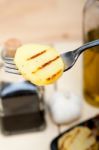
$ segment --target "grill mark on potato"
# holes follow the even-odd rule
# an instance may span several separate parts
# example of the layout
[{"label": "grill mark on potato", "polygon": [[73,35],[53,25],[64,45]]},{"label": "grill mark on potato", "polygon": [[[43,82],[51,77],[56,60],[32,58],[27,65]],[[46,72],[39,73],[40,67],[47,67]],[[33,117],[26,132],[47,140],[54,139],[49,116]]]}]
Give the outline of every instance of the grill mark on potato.
[{"label": "grill mark on potato", "polygon": [[[64,143],[62,143],[60,148],[63,149],[64,149],[64,144],[65,140],[69,139],[70,137],[71,139],[71,135],[69,135],[66,137],[65,138],[63,142]],[[65,147],[65,149],[66,149],[66,148]]]},{"label": "grill mark on potato", "polygon": [[70,144],[72,144],[79,133],[80,133],[80,129],[78,128],[76,131],[75,136],[74,134],[73,138],[71,138]]},{"label": "grill mark on potato", "polygon": [[36,69],[36,71],[32,71],[32,73],[35,73],[40,70],[47,66],[59,58],[59,56],[58,56],[53,59],[47,62],[41,66]]},{"label": "grill mark on potato", "polygon": [[57,76],[62,70],[61,69],[58,71],[50,77],[49,76],[46,80],[48,81],[51,80]]},{"label": "grill mark on potato", "polygon": [[35,58],[45,53],[47,51],[45,50],[41,52],[28,58],[27,57],[27,61]]},{"label": "grill mark on potato", "polygon": [[91,133],[86,137],[89,138],[94,135]]},{"label": "grill mark on potato", "polygon": [[96,143],[94,143],[87,149],[85,150],[90,150],[94,148],[96,145]]}]

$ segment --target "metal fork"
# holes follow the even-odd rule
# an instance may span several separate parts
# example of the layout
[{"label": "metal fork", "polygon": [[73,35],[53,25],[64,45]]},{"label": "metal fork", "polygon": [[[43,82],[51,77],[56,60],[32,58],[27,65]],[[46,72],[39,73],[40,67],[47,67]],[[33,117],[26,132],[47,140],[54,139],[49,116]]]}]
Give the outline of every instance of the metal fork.
[{"label": "metal fork", "polygon": [[[65,66],[64,71],[64,72],[68,70],[73,67],[81,53],[84,52],[84,51],[89,49],[90,48],[97,46],[99,46],[99,40],[95,40],[91,42],[89,42],[78,48],[72,51],[67,52],[60,55],[62,58]],[[4,61],[4,70],[9,73],[16,74],[20,74],[17,68],[16,69],[16,65],[14,63],[13,58],[5,57],[4,57],[2,53],[2,57]]]}]

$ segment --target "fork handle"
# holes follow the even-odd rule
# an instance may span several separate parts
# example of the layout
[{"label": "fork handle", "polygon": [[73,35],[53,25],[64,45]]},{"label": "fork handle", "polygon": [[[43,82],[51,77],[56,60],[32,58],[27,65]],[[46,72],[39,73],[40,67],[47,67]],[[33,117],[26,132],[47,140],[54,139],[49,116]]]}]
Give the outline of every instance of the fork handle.
[{"label": "fork handle", "polygon": [[89,42],[78,48],[74,51],[76,55],[77,54],[79,55],[86,50],[88,50],[90,48],[97,46],[99,46],[99,40],[96,40]]}]

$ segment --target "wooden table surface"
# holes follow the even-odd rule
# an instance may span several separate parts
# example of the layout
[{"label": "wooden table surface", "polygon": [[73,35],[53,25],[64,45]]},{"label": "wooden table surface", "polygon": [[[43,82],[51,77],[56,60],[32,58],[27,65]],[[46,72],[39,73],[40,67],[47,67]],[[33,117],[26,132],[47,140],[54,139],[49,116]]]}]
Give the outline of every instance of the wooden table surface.
[{"label": "wooden table surface", "polygon": [[[80,119],[70,124],[62,126],[60,126],[60,131],[59,129],[52,121],[48,112],[48,110],[46,114],[47,128],[43,131],[41,132],[22,134],[10,136],[5,136],[0,133],[0,149],[3,150],[25,150],[50,150],[50,144],[53,138],[59,135],[59,131],[62,132],[66,130],[75,124],[76,124],[93,116],[98,113],[99,113],[99,109],[98,109],[87,104],[83,98],[82,98],[83,104],[82,115]],[[57,83],[58,89],[59,90],[63,91],[61,92],[71,91],[81,96],[82,97],[82,56],[81,56],[78,61],[74,67],[74,68],[67,72],[61,77]],[[81,46],[81,42],[79,42],[73,41],[75,42],[55,43],[54,42],[54,46],[60,51],[60,50],[63,52],[67,50],[71,50],[78,47],[80,44]],[[53,92],[54,88],[54,85],[51,85],[46,87],[45,100],[46,103],[48,103],[49,97]],[[5,73],[1,71],[0,74],[0,80],[4,80],[2,79],[6,77],[6,80],[10,80],[12,78],[10,74],[6,75],[3,74]],[[14,76],[14,78],[13,79],[17,81],[18,80],[18,76]]]},{"label": "wooden table surface", "polygon": [[0,44],[8,38],[14,37],[18,38],[24,42],[49,42],[70,39],[81,39],[82,35],[82,10],[84,2],[84,0],[74,0],[76,1],[70,0],[35,0],[37,1],[29,0],[20,0],[22,1],[14,0],[0,0]]}]

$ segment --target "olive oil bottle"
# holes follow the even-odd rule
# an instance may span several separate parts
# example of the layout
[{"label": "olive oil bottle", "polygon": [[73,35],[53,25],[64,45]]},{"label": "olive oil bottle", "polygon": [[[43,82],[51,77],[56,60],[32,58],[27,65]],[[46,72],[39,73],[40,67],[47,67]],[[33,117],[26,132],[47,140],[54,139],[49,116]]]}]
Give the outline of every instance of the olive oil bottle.
[{"label": "olive oil bottle", "polygon": [[[92,48],[87,51],[84,52],[83,61],[83,74],[84,92],[84,96],[87,102],[97,107],[99,107],[99,46],[95,46],[97,47]],[[84,43],[94,40],[99,39],[99,0],[87,0],[87,1],[84,8],[83,15],[83,37]]]}]

